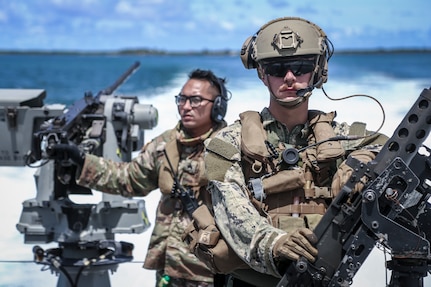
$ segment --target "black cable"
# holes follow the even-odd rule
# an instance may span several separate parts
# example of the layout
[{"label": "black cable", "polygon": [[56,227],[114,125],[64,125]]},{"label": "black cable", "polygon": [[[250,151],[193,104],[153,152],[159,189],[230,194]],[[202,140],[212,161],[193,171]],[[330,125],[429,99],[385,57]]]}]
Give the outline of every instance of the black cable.
[{"label": "black cable", "polygon": [[77,273],[73,287],[77,287],[78,285],[79,280],[81,275],[83,271],[86,266],[81,266],[81,267]]},{"label": "black cable", "polygon": [[[0,258],[0,264],[3,263],[18,263],[16,264],[25,263],[29,263],[33,264],[36,262],[32,260],[1,260]],[[133,260],[135,261],[128,261],[123,263],[135,263],[142,264],[146,262],[144,261],[137,261]]]},{"label": "black cable", "polygon": [[369,137],[373,136],[379,132],[382,128],[385,122],[385,111],[383,105],[375,98],[371,96],[364,94],[356,94],[339,98],[333,98],[329,96],[328,95],[323,87],[322,86],[322,90],[325,96],[330,100],[335,101],[339,101],[351,98],[358,97],[365,97],[370,99],[376,102],[379,106],[382,112],[382,120],[381,124],[377,130],[368,135],[358,137],[354,137],[351,139],[345,139],[348,140],[352,140]]},{"label": "black cable", "polygon": [[0,263],[33,263],[34,265],[34,261],[30,260],[0,260]]},{"label": "black cable", "polygon": [[48,255],[47,260],[50,264],[52,266],[56,269],[62,272],[69,282],[72,287],[76,287],[71,276],[67,271],[65,267],[61,264],[61,262],[54,257],[53,256],[49,256]]}]

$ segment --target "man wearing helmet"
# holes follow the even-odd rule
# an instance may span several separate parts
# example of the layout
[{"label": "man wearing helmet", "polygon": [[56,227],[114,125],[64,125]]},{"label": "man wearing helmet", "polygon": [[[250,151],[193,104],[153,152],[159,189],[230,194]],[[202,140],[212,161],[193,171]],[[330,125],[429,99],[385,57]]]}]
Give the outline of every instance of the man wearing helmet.
[{"label": "man wearing helmet", "polygon": [[[331,200],[343,184],[350,168],[342,162],[349,154],[364,162],[371,160],[387,138],[374,132],[370,137],[363,123],[341,124],[334,121],[335,112],[327,113],[308,109],[308,102],[314,88],[321,88],[328,75],[327,62],[332,54],[332,47],[324,32],[315,24],[300,18],[287,17],[273,20],[261,27],[257,33],[245,41],[241,51],[241,59],[247,69],[257,69],[259,78],[268,89],[270,96],[269,106],[259,113],[251,111],[241,113],[238,121],[223,129],[210,141],[206,142],[205,164],[209,181],[208,189],[212,197],[212,207],[216,224],[227,244],[250,269],[238,269],[230,271],[234,286],[275,286],[290,261],[296,261],[302,256],[313,263],[318,252],[314,244],[317,240],[312,230],[316,226]],[[356,135],[356,141],[324,141],[339,135],[347,136]]]}]

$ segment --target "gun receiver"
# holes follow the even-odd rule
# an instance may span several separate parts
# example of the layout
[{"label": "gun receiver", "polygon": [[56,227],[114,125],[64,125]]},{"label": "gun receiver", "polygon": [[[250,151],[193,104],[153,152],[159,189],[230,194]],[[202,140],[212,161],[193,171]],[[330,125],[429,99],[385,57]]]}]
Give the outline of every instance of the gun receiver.
[{"label": "gun receiver", "polygon": [[[83,140],[90,128],[92,132],[91,138],[96,138],[101,136],[100,132],[105,122],[104,114],[102,114],[105,101],[111,97],[103,98],[103,96],[109,96],[129,78],[140,66],[140,62],[135,62],[132,66],[127,69],[112,85],[98,92],[95,97],[91,92],[86,92],[83,98],[76,101],[73,105],[69,107],[65,113],[60,116],[54,118],[45,125],[41,126],[41,130],[35,133],[33,139],[31,152],[28,156],[28,163],[32,163],[43,158],[46,158],[45,151],[48,146],[58,143],[71,143],[80,144]],[[124,140],[121,141],[123,150],[125,149]],[[156,124],[150,123],[151,128]],[[137,99],[133,101],[137,104]],[[150,113],[154,112],[149,110]],[[121,135],[124,137],[124,133]]]},{"label": "gun receiver", "polygon": [[[353,158],[348,158],[347,164],[353,168],[353,173],[331,204],[314,231],[318,239],[317,247],[319,251],[318,257],[314,263],[309,263],[305,259],[290,265],[277,286],[349,286],[352,282],[353,278],[377,242],[391,251],[392,257],[387,266],[392,270],[391,286],[423,286],[423,279],[429,270],[430,256],[430,203],[429,181],[431,173],[430,149],[425,147],[427,154],[419,154],[419,149],[427,138],[431,128],[431,91],[425,88],[393,134],[373,161],[365,164]],[[360,180],[365,184],[360,192],[353,192],[355,186]]]},{"label": "gun receiver", "polygon": [[199,205],[191,190],[186,190],[180,183],[178,177],[175,173],[171,162],[167,154],[166,150],[163,150],[164,153],[171,171],[172,176],[174,180],[174,185],[172,188],[172,196],[180,199],[183,206],[185,210],[191,218],[193,213],[199,206]]}]

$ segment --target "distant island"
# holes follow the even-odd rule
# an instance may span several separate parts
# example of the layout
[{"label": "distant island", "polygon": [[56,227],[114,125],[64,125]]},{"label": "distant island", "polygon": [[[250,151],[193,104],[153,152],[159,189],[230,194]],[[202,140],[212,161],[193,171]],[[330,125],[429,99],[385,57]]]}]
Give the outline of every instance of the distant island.
[{"label": "distant island", "polygon": [[[21,55],[19,54],[62,55],[183,55],[187,56],[190,55],[213,56],[238,56],[240,52],[237,50],[231,50],[227,49],[223,50],[211,50],[189,51],[169,51],[154,49],[147,49],[144,48],[140,49],[126,49],[106,51],[89,51],[67,50],[39,50],[35,49],[23,50],[0,50],[0,55],[9,54],[14,54]],[[374,54],[391,53],[395,54],[406,53],[431,53],[431,48],[391,49],[377,48],[379,49],[354,49],[336,50],[335,54]]]}]

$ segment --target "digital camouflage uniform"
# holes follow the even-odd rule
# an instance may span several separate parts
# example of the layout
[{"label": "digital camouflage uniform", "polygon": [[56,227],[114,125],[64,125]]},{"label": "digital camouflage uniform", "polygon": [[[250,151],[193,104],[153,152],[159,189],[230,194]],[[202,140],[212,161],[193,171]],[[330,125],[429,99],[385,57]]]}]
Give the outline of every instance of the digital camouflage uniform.
[{"label": "digital camouflage uniform", "polygon": [[163,150],[169,146],[174,152],[168,152],[168,156],[174,167],[180,182],[186,188],[191,188],[200,202],[206,201],[205,197],[208,193],[204,192],[207,182],[204,171],[203,153],[204,147],[203,141],[213,135],[222,127],[227,125],[223,122],[199,138],[191,138],[182,130],[179,122],[174,129],[166,131],[144,146],[139,155],[129,163],[120,163],[111,161],[91,155],[87,155],[82,171],[77,183],[81,185],[112,194],[119,194],[126,197],[139,196],[145,196],[159,187],[162,194],[157,209],[156,220],[144,265],[146,269],[157,270],[157,277],[164,275],[171,277],[170,286],[212,286],[213,276],[209,269],[190,252],[187,246],[181,239],[184,228],[189,224],[190,218],[182,208],[180,200],[171,196],[171,190],[174,182],[165,158]]},{"label": "digital camouflage uniform", "polygon": [[[210,141],[206,141],[207,151],[205,161],[208,179],[210,181],[208,189],[211,193],[214,216],[218,227],[224,238],[241,259],[257,272],[267,274],[271,277],[281,277],[272,256],[272,248],[277,239],[288,232],[299,227],[308,227],[313,228],[317,224],[325,210],[319,209],[322,205],[326,208],[329,201],[317,198],[305,199],[302,186],[289,191],[267,196],[267,198],[262,200],[262,207],[266,204],[270,207],[264,211],[256,209],[256,204],[252,202],[244,169],[247,164],[242,147],[242,128],[241,121],[239,120],[221,131]],[[284,125],[273,118],[268,109],[264,108],[260,114],[265,132],[268,140],[276,150],[280,151],[285,148],[294,147],[298,149],[310,145],[310,124],[296,126],[291,132]],[[334,170],[327,176],[332,177],[337,166],[351,150],[365,148],[377,152],[387,138],[382,135],[378,134],[368,138],[351,141],[342,141],[340,148],[345,151],[345,155],[325,164],[334,164]],[[299,194],[301,201],[315,205],[318,215],[308,214],[293,219],[290,213],[280,215],[283,211],[282,201],[293,193]],[[365,125],[360,123],[350,126],[344,123],[331,122],[329,128],[336,135],[364,134],[369,132],[365,130]],[[331,178],[323,178],[320,183],[330,194]],[[300,156],[304,161],[304,151]],[[317,160],[311,164],[318,166]],[[298,167],[291,170],[304,169]],[[285,176],[286,182],[290,176]]]}]

